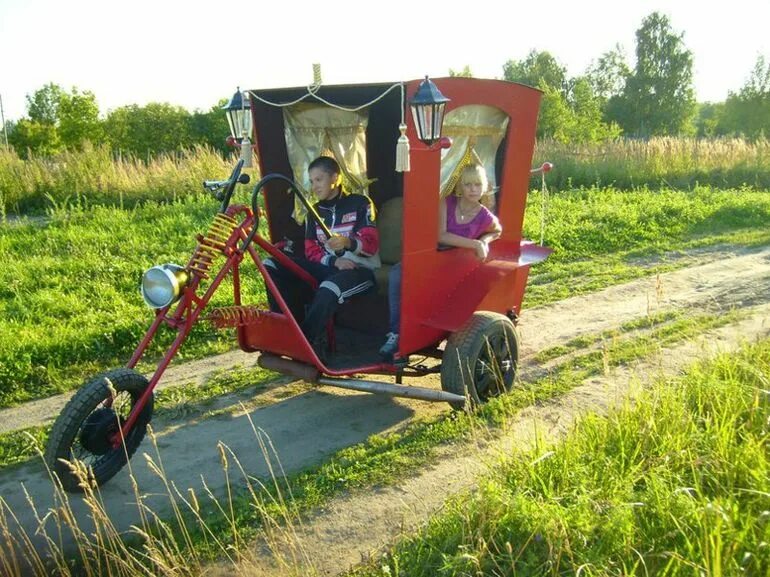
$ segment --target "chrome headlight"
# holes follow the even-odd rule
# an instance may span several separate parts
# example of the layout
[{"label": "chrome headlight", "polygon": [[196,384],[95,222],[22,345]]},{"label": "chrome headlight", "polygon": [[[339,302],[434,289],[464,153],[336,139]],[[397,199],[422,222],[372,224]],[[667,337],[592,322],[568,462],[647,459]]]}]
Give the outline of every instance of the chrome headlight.
[{"label": "chrome headlight", "polygon": [[146,304],[153,309],[161,309],[177,301],[181,296],[182,292],[189,282],[189,274],[183,267],[173,264],[165,264],[150,268],[143,275],[141,283],[141,294]]}]

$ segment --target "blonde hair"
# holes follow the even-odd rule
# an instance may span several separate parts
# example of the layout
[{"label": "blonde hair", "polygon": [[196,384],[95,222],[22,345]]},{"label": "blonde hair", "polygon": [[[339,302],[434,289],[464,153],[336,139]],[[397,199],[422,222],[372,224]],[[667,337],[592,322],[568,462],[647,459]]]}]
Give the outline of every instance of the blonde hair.
[{"label": "blonde hair", "polygon": [[482,188],[482,195],[487,195],[489,191],[489,183],[486,171],[482,165],[474,163],[465,166],[462,171],[455,187],[454,194],[459,197],[462,196],[462,189],[463,185],[471,183],[480,184]]}]

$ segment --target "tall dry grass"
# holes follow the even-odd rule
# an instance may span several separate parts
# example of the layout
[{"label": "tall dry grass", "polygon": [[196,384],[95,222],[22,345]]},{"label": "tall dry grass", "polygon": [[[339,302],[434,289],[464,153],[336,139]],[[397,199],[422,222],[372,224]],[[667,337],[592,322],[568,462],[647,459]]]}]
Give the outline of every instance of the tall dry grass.
[{"label": "tall dry grass", "polygon": [[[130,528],[119,526],[108,513],[107,505],[89,470],[82,462],[74,461],[68,465],[80,481],[82,496],[65,493],[57,477],[49,470],[54,498],[53,505],[46,510],[39,510],[32,495],[24,491],[37,528],[33,530],[0,495],[0,575],[4,577],[47,577],[51,575],[71,577],[133,577],[148,575],[155,577],[189,577],[210,574],[213,568],[222,574],[251,576],[259,573],[259,561],[248,545],[252,543],[252,533],[246,534],[239,518],[243,504],[235,501],[245,495],[261,526],[262,543],[276,564],[291,572],[292,568],[312,562],[297,536],[301,521],[274,446],[265,432],[257,428],[249,418],[255,438],[271,474],[264,483],[248,474],[233,451],[223,443],[218,444],[221,466],[225,479],[224,494],[216,494],[203,479],[201,489],[181,489],[167,475],[156,437],[150,426],[148,430],[153,454],[143,453],[146,465],[160,480],[152,494],[144,493],[135,479],[130,460],[127,465],[132,487],[129,503],[139,512]],[[86,506],[87,520],[80,513],[80,500]],[[212,558],[219,558],[216,568],[212,566]]]},{"label": "tall dry grass", "polygon": [[[121,155],[104,146],[90,146],[79,152],[67,152],[51,157],[34,157],[24,161],[11,149],[0,149],[0,215],[41,213],[52,205],[61,206],[71,203],[128,207],[145,200],[160,201],[177,198],[198,190],[202,180],[230,173],[234,159],[224,159],[214,149],[199,147],[178,153],[150,158]],[[548,175],[549,185],[558,190],[584,186],[611,186],[622,189],[669,187],[689,189],[699,184],[725,188],[750,187],[760,189],[770,189],[770,141],[763,139],[752,141],[735,138],[703,139],[667,137],[648,140],[620,139],[603,143],[572,145],[546,139],[538,142],[535,153],[535,162],[552,161],[557,169]]]},{"label": "tall dry grass", "polygon": [[736,138],[701,139],[669,137],[661,137],[648,140],[620,139],[603,143],[585,144],[565,144],[552,140],[542,140],[536,145],[535,162],[551,161],[557,168],[548,175],[549,185],[560,190],[584,186],[612,186],[623,190],[646,186],[651,188],[666,187],[689,189],[699,184],[723,188],[740,188],[746,186],[759,189],[770,189],[770,141],[763,139],[752,141]]},{"label": "tall dry grass", "polygon": [[219,176],[224,179],[231,170],[233,163],[212,149],[202,146],[175,154],[157,156],[149,159],[115,153],[105,146],[87,146],[84,151],[66,152],[50,157],[33,157],[24,161],[11,149],[0,149],[0,214],[31,214],[44,212],[47,208],[75,203],[79,204],[130,207],[144,200],[166,201],[176,199],[200,190],[201,181]]}]

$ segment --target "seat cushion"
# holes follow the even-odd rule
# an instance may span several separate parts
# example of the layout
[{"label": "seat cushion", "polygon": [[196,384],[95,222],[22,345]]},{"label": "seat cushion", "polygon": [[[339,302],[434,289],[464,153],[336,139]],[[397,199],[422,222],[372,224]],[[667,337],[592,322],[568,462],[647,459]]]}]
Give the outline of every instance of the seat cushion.
[{"label": "seat cushion", "polygon": [[386,296],[388,295],[389,277],[389,272],[393,265],[383,263],[382,266],[374,270],[374,273],[377,286],[377,290],[379,294]]},{"label": "seat cushion", "polygon": [[[385,202],[379,209],[377,216],[377,227],[379,232],[380,246],[380,255],[383,265],[391,265],[400,261],[402,252],[402,233],[403,201],[402,197],[395,197]],[[387,271],[384,276],[387,280]],[[378,274],[378,285],[380,283]]]}]

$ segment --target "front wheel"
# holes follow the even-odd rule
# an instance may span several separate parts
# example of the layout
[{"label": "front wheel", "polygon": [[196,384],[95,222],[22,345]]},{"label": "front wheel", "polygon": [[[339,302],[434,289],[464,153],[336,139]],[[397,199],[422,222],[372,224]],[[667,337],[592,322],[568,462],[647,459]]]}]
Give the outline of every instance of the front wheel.
[{"label": "front wheel", "polygon": [[[125,436],[124,444],[113,448],[112,439],[126,421],[132,409],[148,386],[148,380],[136,371],[124,368],[111,371],[101,375],[86,383],[69,401],[53,425],[46,450],[45,457],[47,464],[58,477],[64,489],[71,492],[82,492],[81,480],[64,461],[80,461],[90,469],[96,484],[101,485],[110,479],[124,466],[134,453],[144,437],[153,412],[153,396],[149,398],[130,432]],[[110,384],[114,392],[110,392]]]},{"label": "front wheel", "polygon": [[[474,313],[463,328],[449,337],[443,356],[441,368],[441,384],[443,390],[465,396],[471,408],[486,403],[491,399],[511,390],[517,370],[519,349],[518,337],[514,325],[508,317],[494,312],[483,311]],[[451,402],[452,407],[459,410],[464,408],[463,403]]]}]

